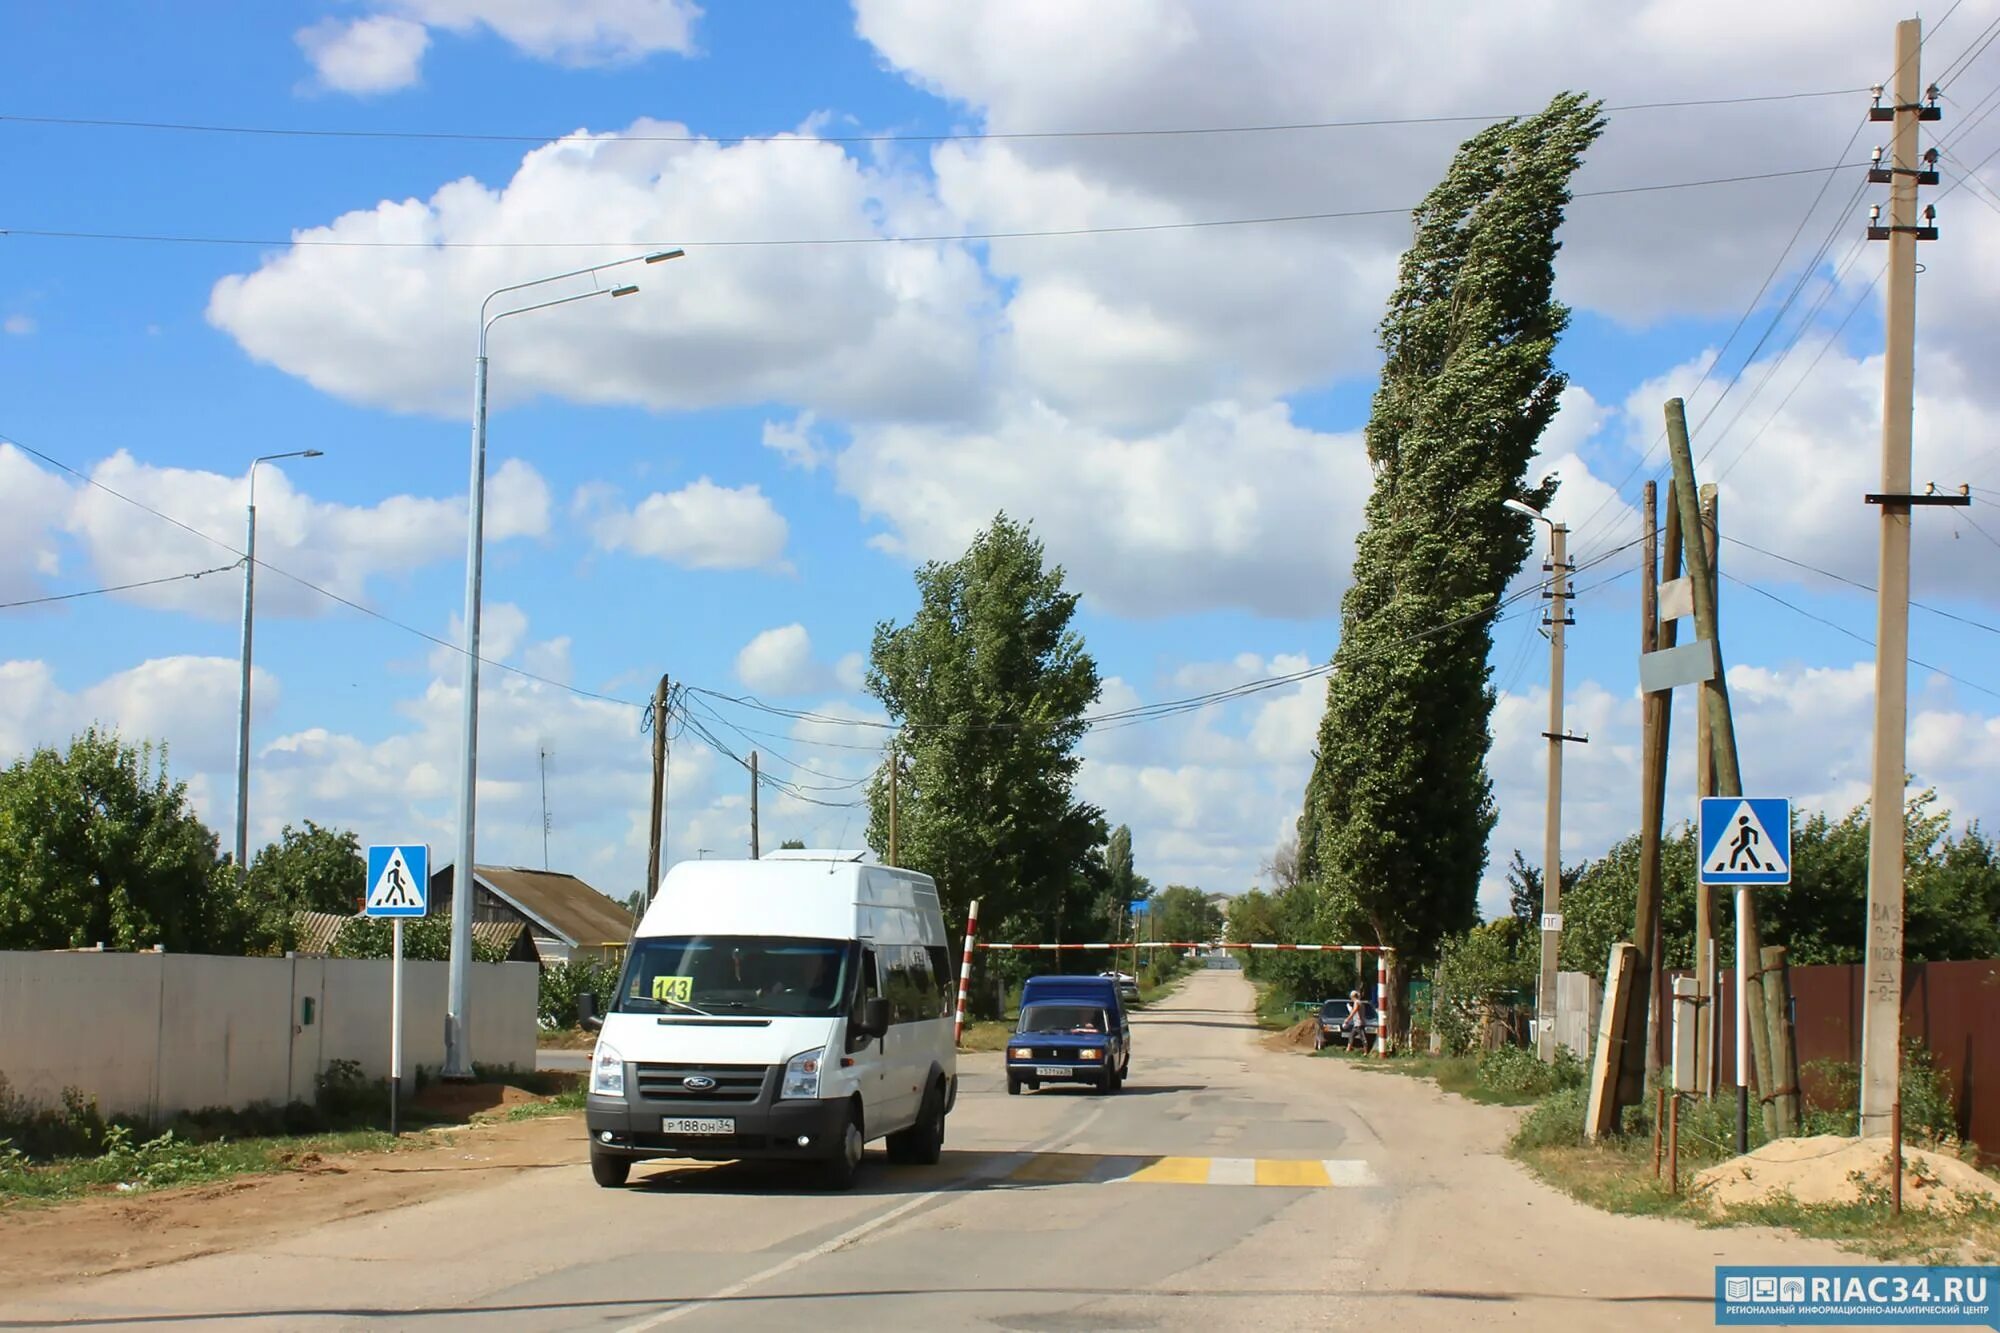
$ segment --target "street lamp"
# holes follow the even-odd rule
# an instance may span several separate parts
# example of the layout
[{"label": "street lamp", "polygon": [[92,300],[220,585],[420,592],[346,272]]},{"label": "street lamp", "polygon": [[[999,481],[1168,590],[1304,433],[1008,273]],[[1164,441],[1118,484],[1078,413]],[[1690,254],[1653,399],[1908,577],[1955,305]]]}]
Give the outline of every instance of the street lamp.
[{"label": "street lamp", "polygon": [[684,256],[684,250],[676,249],[633,256],[498,288],[482,300],[475,367],[464,622],[466,642],[463,684],[459,823],[450,937],[445,1060],[440,1076],[461,1081],[472,1077],[466,1004],[474,883],[477,730],[484,491],[487,421],[488,335],[494,324],[504,318],[602,296],[621,297],[637,293],[637,285],[603,287],[487,313],[493,302],[503,295],[640,262],[652,264]]},{"label": "street lamp", "polygon": [[1551,649],[1548,747],[1541,944],[1537,996],[1537,1052],[1542,1060],[1554,1060],[1556,995],[1562,889],[1560,848],[1563,745],[1568,738],[1564,725],[1564,658],[1567,591],[1566,527],[1518,499],[1504,500],[1505,507],[1548,525],[1551,542],[1551,569],[1549,629]]},{"label": "street lamp", "polygon": [[247,799],[250,757],[251,689],[256,521],[255,490],[256,467],[262,462],[293,458],[319,458],[323,451],[308,449],[261,456],[253,459],[249,469],[240,664],[235,871],[239,897],[247,886],[248,847],[248,822]]}]

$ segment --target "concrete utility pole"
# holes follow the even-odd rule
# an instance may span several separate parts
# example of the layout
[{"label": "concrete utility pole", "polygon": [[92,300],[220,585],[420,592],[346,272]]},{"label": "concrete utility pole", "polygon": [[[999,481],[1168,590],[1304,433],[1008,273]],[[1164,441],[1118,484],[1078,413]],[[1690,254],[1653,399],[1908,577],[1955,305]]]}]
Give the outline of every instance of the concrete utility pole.
[{"label": "concrete utility pole", "polygon": [[1527,514],[1549,525],[1551,538],[1549,635],[1551,647],[1548,743],[1547,804],[1545,815],[1543,913],[1537,1004],[1537,1052],[1542,1061],[1553,1061],[1557,1050],[1555,1027],[1562,885],[1560,850],[1563,744],[1583,738],[1570,736],[1564,729],[1564,659],[1568,593],[1567,528],[1521,502],[1508,499],[1505,506]]},{"label": "concrete utility pole", "polygon": [[650,804],[649,847],[646,880],[643,889],[643,904],[649,906],[657,890],[661,865],[668,773],[667,706],[670,689],[669,676],[663,673],[657,685],[650,712],[652,731],[652,780]]},{"label": "concrete utility pole", "polygon": [[760,859],[759,798],[759,753],[752,750],[749,757],[750,793],[750,859]]},{"label": "concrete utility pole", "polygon": [[1889,249],[1882,446],[1882,494],[1868,498],[1881,507],[1879,558],[1875,724],[1871,792],[1867,940],[1860,1079],[1859,1131],[1863,1137],[1890,1133],[1892,1111],[1898,1101],[1905,911],[1905,818],[1908,630],[1917,240],[1935,238],[1918,225],[1918,186],[1936,181],[1934,169],[1926,178],[1919,157],[1919,123],[1938,118],[1938,108],[1920,103],[1921,21],[1909,18],[1896,25],[1892,107],[1875,106],[1870,118],[1894,122],[1890,170],[1872,170],[1869,179],[1890,184],[1889,226],[1870,225],[1870,239],[1887,239]]}]

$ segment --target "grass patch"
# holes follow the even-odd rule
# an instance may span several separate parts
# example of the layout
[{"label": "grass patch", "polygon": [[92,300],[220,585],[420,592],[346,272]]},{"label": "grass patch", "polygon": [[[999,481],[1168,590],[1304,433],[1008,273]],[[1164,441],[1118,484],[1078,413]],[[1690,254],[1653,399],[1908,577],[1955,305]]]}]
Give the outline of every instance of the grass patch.
[{"label": "grass patch", "polygon": [[1260,1028],[1275,1031],[1288,1030],[1312,1011],[1294,1007],[1294,997],[1285,987],[1269,981],[1254,981],[1256,994],[1255,1019]]},{"label": "grass patch", "polygon": [[1518,1106],[1536,1104],[1546,1099],[1576,1100],[1576,1120],[1580,1134],[1584,1066],[1565,1050],[1553,1064],[1544,1064],[1525,1048],[1505,1047],[1478,1055],[1450,1056],[1400,1055],[1385,1059],[1330,1047],[1316,1054],[1321,1058],[1351,1059],[1359,1068],[1434,1080],[1441,1089],[1481,1103]]},{"label": "grass patch", "polygon": [[0,1147],[0,1210],[19,1204],[47,1204],[103,1193],[124,1193],[206,1183],[247,1174],[270,1174],[299,1169],[320,1155],[396,1148],[399,1140],[382,1131],[365,1130],[323,1134],[198,1142],[180,1137],[170,1131],[140,1143],[123,1126],[111,1126],[106,1150],[96,1155],[36,1162],[17,1149]]},{"label": "grass patch", "polygon": [[962,1031],[958,1049],[969,1052],[991,1052],[1003,1050],[1015,1028],[1013,1020],[980,1020],[967,1022]]},{"label": "grass patch", "polygon": [[1892,1215],[1886,1197],[1848,1205],[1803,1205],[1787,1198],[1731,1208],[1720,1216],[1685,1195],[1692,1173],[1684,1162],[1681,1195],[1671,1193],[1665,1180],[1653,1178],[1650,1139],[1642,1141],[1627,1137],[1608,1144],[1567,1146],[1522,1146],[1518,1140],[1509,1153],[1538,1178],[1590,1206],[1612,1213],[1678,1218],[1705,1228],[1769,1226],[1836,1243],[1846,1250],[1879,1260],[1924,1263],[1992,1263],[2000,1258],[2000,1209],[1982,1205],[1960,1216],[1916,1209]]},{"label": "grass patch", "polygon": [[508,1108],[503,1118],[508,1121],[521,1121],[583,1110],[586,1104],[587,1088],[579,1078],[572,1086],[554,1093],[546,1101],[518,1105]]}]

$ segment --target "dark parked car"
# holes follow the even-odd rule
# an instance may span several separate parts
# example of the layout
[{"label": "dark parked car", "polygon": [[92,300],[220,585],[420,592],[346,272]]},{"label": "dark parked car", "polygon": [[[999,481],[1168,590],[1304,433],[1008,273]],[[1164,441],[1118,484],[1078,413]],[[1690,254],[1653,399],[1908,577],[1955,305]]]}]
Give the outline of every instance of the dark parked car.
[{"label": "dark parked car", "polygon": [[1347,1045],[1350,1040],[1364,1049],[1371,1048],[1380,1028],[1380,1016],[1375,1006],[1364,1001],[1360,1003],[1358,1032],[1350,1020],[1350,1011],[1354,1002],[1347,999],[1326,1000],[1319,1009],[1314,1037],[1314,1049],[1318,1050],[1330,1045]]}]

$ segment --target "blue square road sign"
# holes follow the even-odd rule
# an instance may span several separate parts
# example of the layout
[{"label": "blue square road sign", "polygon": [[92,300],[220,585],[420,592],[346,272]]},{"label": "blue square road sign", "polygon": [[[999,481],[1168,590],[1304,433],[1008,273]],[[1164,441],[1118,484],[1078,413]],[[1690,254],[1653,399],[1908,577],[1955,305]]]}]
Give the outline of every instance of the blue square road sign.
[{"label": "blue square road sign", "polygon": [[1791,882],[1791,806],[1788,798],[1710,797],[1701,799],[1699,814],[1700,881],[1707,885],[1736,886],[1780,886]]},{"label": "blue square road sign", "polygon": [[368,875],[364,914],[370,917],[419,918],[427,914],[429,870],[427,844],[371,845],[368,849]]}]

